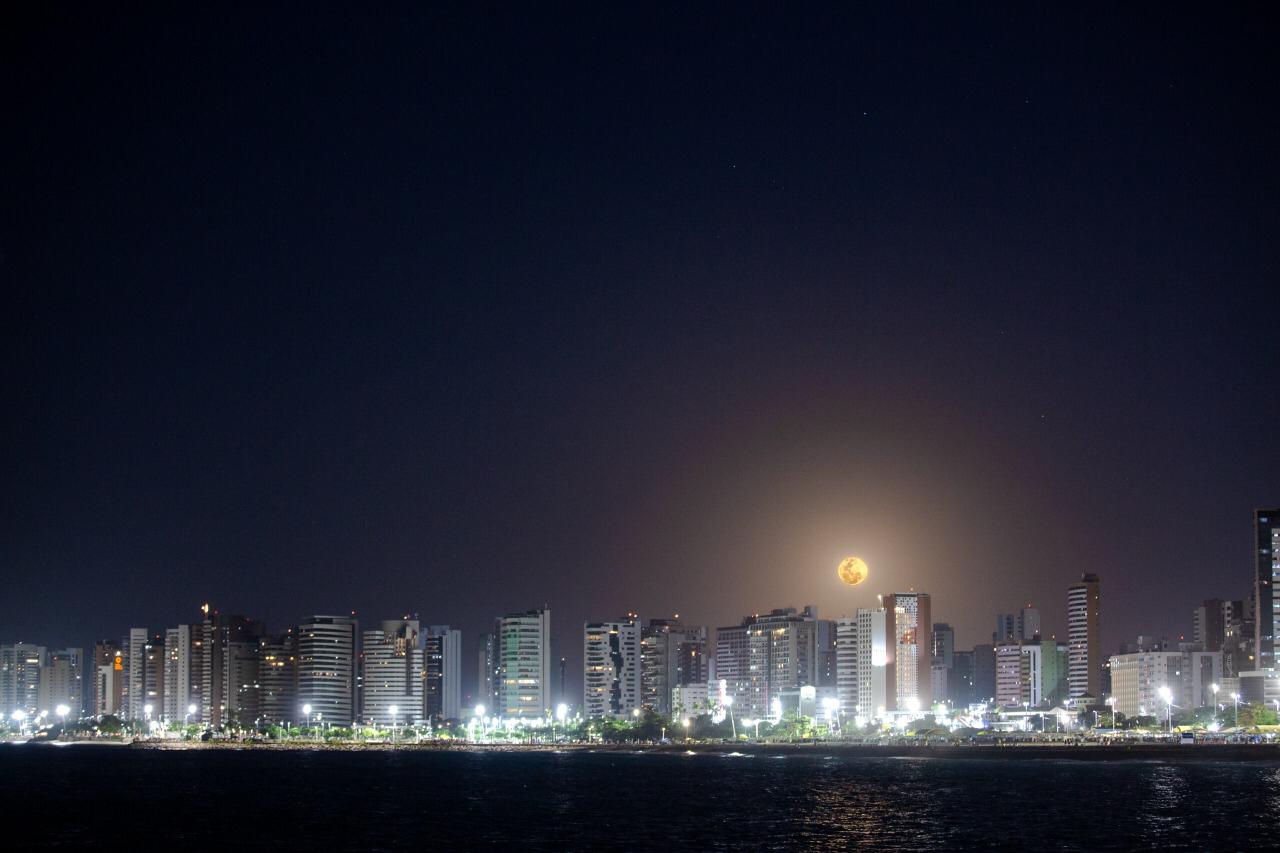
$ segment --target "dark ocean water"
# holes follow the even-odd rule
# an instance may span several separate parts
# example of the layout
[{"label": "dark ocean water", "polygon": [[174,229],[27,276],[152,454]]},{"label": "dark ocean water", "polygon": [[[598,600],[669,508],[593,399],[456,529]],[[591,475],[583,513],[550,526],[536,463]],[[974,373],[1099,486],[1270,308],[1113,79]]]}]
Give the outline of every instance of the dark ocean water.
[{"label": "dark ocean water", "polygon": [[839,850],[872,847],[881,850],[1023,849],[1028,850],[1280,850],[1280,767],[1274,764],[1114,762],[871,758],[811,755],[737,757],[708,754],[253,751],[166,751],[84,746],[65,747],[0,747],[0,803],[4,804],[0,850],[90,847],[129,850],[460,850],[480,848],[533,850],[728,849]]}]

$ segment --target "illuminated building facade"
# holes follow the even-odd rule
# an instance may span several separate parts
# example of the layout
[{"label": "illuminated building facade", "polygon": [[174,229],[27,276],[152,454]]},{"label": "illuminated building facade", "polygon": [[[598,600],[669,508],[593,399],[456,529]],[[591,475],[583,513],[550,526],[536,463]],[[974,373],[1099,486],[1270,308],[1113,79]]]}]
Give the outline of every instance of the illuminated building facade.
[{"label": "illuminated building facade", "polygon": [[[734,698],[736,712],[745,717],[763,717],[771,712],[773,698],[780,698],[784,690],[817,685],[824,667],[831,669],[835,657],[828,645],[833,645],[835,632],[829,623],[820,624],[814,606],[806,606],[799,613],[793,608],[776,609],[765,615],[756,614],[745,618],[741,625],[717,629],[716,678],[726,681],[727,692]],[[821,647],[830,657],[821,657],[819,640],[825,637]]]},{"label": "illuminated building facade", "polygon": [[20,711],[33,718],[39,711],[40,676],[47,659],[47,647],[26,643],[0,646],[0,709],[6,721],[15,711]]},{"label": "illuminated building facade", "polygon": [[705,684],[707,679],[707,631],[705,627],[683,625],[678,618],[671,619],[651,619],[641,632],[641,704],[660,713],[670,713],[673,707],[673,691],[676,687]]},{"label": "illuminated building facade", "polygon": [[886,595],[881,598],[894,650],[895,709],[910,711],[917,702],[919,708],[927,708],[932,704],[931,680],[932,638],[931,603],[928,593],[907,592]]},{"label": "illuminated building facade", "polygon": [[355,687],[358,620],[353,616],[316,615],[302,622],[298,629],[298,701],[300,706],[311,705],[312,722],[318,716],[322,724],[349,726],[355,719]]},{"label": "illuminated building facade", "polygon": [[1264,670],[1276,668],[1276,633],[1280,625],[1280,509],[1255,510],[1254,516],[1256,547],[1256,569],[1254,589],[1255,623],[1254,644],[1256,663],[1253,669]]},{"label": "illuminated building facade", "polygon": [[495,630],[497,637],[497,709],[491,709],[492,715],[506,717],[543,717],[551,713],[551,611],[546,608],[505,615],[497,620]]},{"label": "illuminated building facade", "polygon": [[363,631],[360,661],[363,710],[360,718],[364,721],[379,726],[412,724],[424,721],[424,652],[420,639],[420,625],[417,619],[384,620],[379,628]]},{"label": "illuminated building facade", "polygon": [[427,628],[424,640],[424,692],[425,714],[428,719],[458,719],[461,715],[461,632],[446,625],[434,625]]},{"label": "illuminated building facade", "polygon": [[[1101,642],[1099,622],[1100,596],[1099,577],[1095,574],[1085,573],[1080,582],[1069,587],[1067,601],[1068,635],[1068,690],[1071,698],[1090,697],[1096,699],[1101,699]],[[1114,667],[1111,674],[1114,680]]]},{"label": "illuminated building facade", "polygon": [[634,613],[615,621],[588,623],[584,624],[584,681],[583,714],[588,719],[612,718],[624,719],[640,708],[641,687],[640,620]]},{"label": "illuminated building facade", "polygon": [[258,667],[259,699],[259,712],[262,722],[269,724],[294,723],[300,719],[297,689],[297,660],[296,633],[291,630],[281,635],[262,638],[259,642]]}]

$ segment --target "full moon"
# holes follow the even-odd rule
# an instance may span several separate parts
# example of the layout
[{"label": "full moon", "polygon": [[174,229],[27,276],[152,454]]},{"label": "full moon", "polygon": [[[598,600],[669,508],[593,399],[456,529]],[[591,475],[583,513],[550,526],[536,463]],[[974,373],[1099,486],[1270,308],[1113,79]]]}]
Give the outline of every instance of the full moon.
[{"label": "full moon", "polygon": [[851,556],[844,559],[837,568],[837,575],[842,582],[851,586],[855,586],[863,582],[868,577],[868,566],[862,558],[855,556]]}]

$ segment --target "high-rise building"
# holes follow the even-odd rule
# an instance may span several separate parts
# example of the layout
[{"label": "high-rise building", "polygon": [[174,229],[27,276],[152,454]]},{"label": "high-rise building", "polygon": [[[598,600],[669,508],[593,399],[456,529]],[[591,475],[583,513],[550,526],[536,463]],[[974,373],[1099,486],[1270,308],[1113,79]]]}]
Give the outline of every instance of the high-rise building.
[{"label": "high-rise building", "polygon": [[[165,634],[161,632],[150,635],[144,650],[145,668],[143,682],[143,704],[144,716],[156,721],[163,722],[165,697],[164,693],[165,647]],[[151,709],[148,713],[147,708]]]},{"label": "high-rise building", "polygon": [[998,644],[1012,642],[1029,642],[1039,639],[1041,632],[1040,611],[1029,603],[1017,613],[1002,613],[996,615],[996,629],[993,633],[993,644]]},{"label": "high-rise building", "polygon": [[933,660],[947,669],[952,669],[954,662],[954,629],[948,623],[933,623],[932,654]]},{"label": "high-rise building", "polygon": [[1021,707],[1024,702],[1031,701],[1026,681],[1027,675],[1023,668],[1023,647],[1020,641],[1008,641],[995,646],[996,685],[995,698],[998,706],[1006,708]]},{"label": "high-rise building", "polygon": [[1255,612],[1244,600],[1222,601],[1223,643],[1222,647],[1224,672],[1226,677],[1236,677],[1240,672],[1254,669],[1255,649]]},{"label": "high-rise building", "polygon": [[1183,704],[1181,694],[1182,677],[1181,672],[1182,656],[1181,652],[1165,651],[1152,651],[1111,656],[1112,690],[1115,711],[1128,717],[1145,716],[1165,716],[1167,705],[1160,693],[1162,686],[1170,690],[1172,704],[1179,706]]},{"label": "high-rise building", "polygon": [[542,717],[551,713],[551,645],[550,610],[545,608],[506,615],[498,619],[495,628],[498,645],[497,689],[498,699],[495,715],[505,717]]},{"label": "high-rise building", "polygon": [[[199,624],[184,624],[166,630],[164,653],[164,704],[163,719],[167,722],[198,722],[205,718],[205,698],[203,692],[204,645],[203,640],[203,627]],[[196,707],[194,713],[187,710],[192,706]]]},{"label": "high-rise building", "polygon": [[717,680],[724,683],[725,694],[737,702],[754,690],[755,683],[761,676],[752,672],[751,667],[749,647],[750,643],[749,630],[752,617],[748,617],[741,625],[721,627],[716,630],[716,650],[714,658],[714,667]]},{"label": "high-rise building", "polygon": [[[816,686],[820,676],[819,637],[821,631],[814,606],[807,606],[798,614],[794,608],[776,609],[765,615],[756,614],[746,617],[740,625],[717,629],[716,677],[726,682],[726,690],[734,698],[735,708],[745,717],[762,717],[773,712],[773,699],[781,699],[784,691],[805,686]],[[834,645],[834,633],[829,626],[824,630]]]},{"label": "high-rise building", "polygon": [[52,712],[60,705],[66,705],[69,710],[68,719],[77,719],[85,714],[83,664],[83,648],[67,648],[49,651],[47,665],[40,673],[40,709]]},{"label": "high-rise building", "polygon": [[858,671],[857,658],[858,652],[857,621],[856,617],[840,617],[835,621],[836,627],[835,646],[837,685],[837,697],[843,710],[847,713],[854,714],[858,705]]},{"label": "high-rise building", "polygon": [[479,668],[476,700],[476,704],[484,706],[487,712],[495,713],[498,706],[499,665],[498,658],[498,635],[495,631],[481,634],[478,649],[478,662]]},{"label": "high-rise building", "polygon": [[1277,667],[1275,650],[1277,627],[1280,622],[1280,509],[1261,509],[1254,512],[1256,547],[1256,567],[1254,591],[1255,614],[1254,612],[1256,669],[1265,670]]},{"label": "high-rise building", "polygon": [[17,643],[0,646],[0,710],[6,722],[15,711],[20,711],[33,718],[39,711],[41,670],[47,664],[47,648],[29,643]]},{"label": "high-rise building", "polygon": [[842,713],[854,718],[878,719],[895,709],[896,697],[894,655],[896,649],[891,640],[892,615],[884,608],[858,609],[853,617],[844,617],[836,620],[836,650],[837,696]]},{"label": "high-rise building", "polygon": [[199,650],[200,695],[203,701],[199,721],[216,729],[228,724],[251,726],[261,717],[259,674],[259,643],[266,632],[262,622],[242,616],[212,611],[207,603],[201,608],[205,618],[198,626],[192,626],[192,654]]},{"label": "high-rise building", "polygon": [[892,618],[892,641],[895,647],[894,653],[895,707],[900,710],[910,710],[914,707],[927,708],[932,704],[931,685],[931,648],[932,644],[930,595],[923,593],[909,592],[889,594],[882,597],[882,602],[888,616]]},{"label": "high-rise building", "polygon": [[424,692],[425,714],[428,719],[450,720],[461,718],[461,632],[446,625],[434,625],[427,628],[424,643]]},{"label": "high-rise building", "polygon": [[995,653],[993,645],[980,644],[974,647],[972,651],[973,659],[973,685],[974,697],[972,701],[976,703],[983,703],[995,701],[997,689],[997,674]]},{"label": "high-rise building", "polygon": [[406,617],[398,620],[384,620],[378,629],[368,629],[363,632],[360,659],[363,710],[361,716],[364,721],[380,726],[417,723],[424,719],[424,653],[420,639],[420,625],[417,619]]},{"label": "high-rise building", "polygon": [[1067,599],[1068,634],[1068,673],[1070,698],[1090,697],[1096,700],[1101,700],[1101,643],[1099,622],[1100,592],[1099,578],[1096,574],[1085,573],[1080,582],[1069,587]]},{"label": "high-rise building", "polygon": [[298,701],[300,706],[311,705],[311,719],[306,722],[345,726],[349,725],[356,719],[355,688],[358,621],[354,616],[316,615],[305,620],[298,626]]},{"label": "high-rise building", "polygon": [[650,619],[641,634],[641,704],[663,714],[671,713],[672,708],[672,692],[675,687],[706,683],[707,678],[706,663],[707,632],[705,627],[685,625],[677,617],[672,619]]},{"label": "high-rise building", "polygon": [[815,619],[813,623],[814,627],[815,661],[813,679],[814,686],[833,688],[837,686],[836,659],[836,625],[834,620]]},{"label": "high-rise building", "polygon": [[1040,686],[1039,691],[1042,704],[1052,707],[1060,705],[1068,698],[1068,647],[1054,639],[1042,639],[1039,643],[1040,651]]},{"label": "high-rise building", "polygon": [[258,655],[259,711],[261,720],[267,724],[291,724],[300,721],[301,715],[299,708],[297,686],[297,635],[292,629],[280,635],[260,638]]},{"label": "high-rise building", "polygon": [[1193,642],[1197,643],[1205,651],[1222,651],[1225,636],[1223,600],[1215,599],[1207,599],[1192,612],[1193,630]]},{"label": "high-rise building", "polygon": [[963,708],[979,700],[975,688],[974,665],[975,653],[971,651],[955,651],[954,656],[954,663],[948,675],[948,692],[945,698],[955,708]]},{"label": "high-rise building", "polygon": [[896,667],[893,611],[886,607],[872,609],[859,609],[855,616],[857,691],[853,712],[869,717],[882,717],[889,711],[897,709]]},{"label": "high-rise building", "polygon": [[1221,650],[1210,652],[1194,649],[1183,651],[1180,665],[1182,682],[1180,694],[1184,707],[1190,708],[1213,707],[1220,697],[1213,691],[1213,685],[1220,685],[1224,678],[1223,657]]},{"label": "high-rise building", "polygon": [[1040,610],[1029,603],[1026,607],[1022,608],[1018,616],[1018,631],[1023,642],[1033,642],[1038,640],[1042,635]]},{"label": "high-rise building", "polygon": [[108,715],[119,716],[122,712],[123,679],[124,671],[124,654],[118,644],[112,641],[102,640],[95,644],[92,663],[93,681],[93,696],[91,713],[96,716]]},{"label": "high-rise building", "polygon": [[124,662],[125,667],[122,688],[122,715],[126,720],[144,721],[146,715],[144,709],[146,702],[146,663],[149,634],[145,627],[135,627],[131,629],[122,644],[125,653]]},{"label": "high-rise building", "polygon": [[636,614],[629,614],[615,621],[585,623],[584,628],[584,680],[583,713],[587,719],[609,718],[624,719],[641,706],[641,689],[640,620]]}]

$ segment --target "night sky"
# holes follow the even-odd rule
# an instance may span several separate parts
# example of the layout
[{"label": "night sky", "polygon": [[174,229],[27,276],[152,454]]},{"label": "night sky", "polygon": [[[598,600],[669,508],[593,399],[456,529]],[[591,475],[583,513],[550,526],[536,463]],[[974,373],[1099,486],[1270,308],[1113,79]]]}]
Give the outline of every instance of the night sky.
[{"label": "night sky", "polygon": [[[474,636],[497,614],[547,604],[576,690],[583,621],[636,612],[722,626],[754,611],[812,603],[832,618],[908,586],[932,593],[935,620],[954,623],[960,647],[990,640],[994,613],[1035,601],[1049,631],[1065,631],[1065,589],[1085,569],[1101,574],[1105,650],[1138,633],[1190,633],[1190,610],[1202,597],[1248,597],[1253,508],[1279,503],[1280,66],[1265,11],[1096,8],[1057,18],[1027,4],[992,10],[929,4],[835,18],[728,7],[720,14],[481,8],[328,13],[310,3],[266,11],[44,4],[4,27],[0,343],[0,641],[74,645],[194,620],[201,601],[284,628],[308,613],[356,611],[370,621],[410,612],[464,629],[466,690],[475,678]],[[839,586],[833,568],[851,552],[870,562],[872,579],[856,590]]]}]

